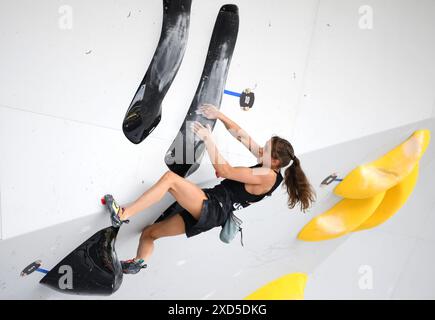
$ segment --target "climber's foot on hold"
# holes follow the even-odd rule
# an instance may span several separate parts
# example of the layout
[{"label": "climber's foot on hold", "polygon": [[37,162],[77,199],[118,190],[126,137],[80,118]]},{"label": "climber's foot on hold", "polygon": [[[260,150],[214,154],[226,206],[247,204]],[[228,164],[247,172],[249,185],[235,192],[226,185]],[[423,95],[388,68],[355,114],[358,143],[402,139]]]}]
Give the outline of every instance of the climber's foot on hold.
[{"label": "climber's foot on hold", "polygon": [[121,261],[122,270],[124,274],[135,274],[139,272],[142,269],[146,268],[147,266],[144,261],[143,259],[129,259],[131,260]]},{"label": "climber's foot on hold", "polygon": [[129,220],[122,220],[122,215],[125,209],[118,205],[111,194],[107,194],[101,199],[103,204],[106,205],[106,206],[110,213],[111,217],[112,226],[118,228],[124,223],[129,223]]}]

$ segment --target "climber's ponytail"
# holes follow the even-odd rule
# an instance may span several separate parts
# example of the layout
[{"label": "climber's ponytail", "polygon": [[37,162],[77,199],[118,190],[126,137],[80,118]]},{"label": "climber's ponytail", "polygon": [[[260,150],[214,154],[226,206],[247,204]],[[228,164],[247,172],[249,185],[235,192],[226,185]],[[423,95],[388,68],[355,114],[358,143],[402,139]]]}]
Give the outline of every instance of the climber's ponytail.
[{"label": "climber's ponytail", "polygon": [[281,161],[281,167],[284,167],[292,161],[291,165],[285,170],[284,182],[288,195],[288,206],[291,210],[300,202],[300,209],[304,212],[308,209],[315,200],[315,193],[304,172],[301,167],[300,160],[294,155],[294,151],[292,145],[288,141],[277,136],[272,136],[272,157]]}]

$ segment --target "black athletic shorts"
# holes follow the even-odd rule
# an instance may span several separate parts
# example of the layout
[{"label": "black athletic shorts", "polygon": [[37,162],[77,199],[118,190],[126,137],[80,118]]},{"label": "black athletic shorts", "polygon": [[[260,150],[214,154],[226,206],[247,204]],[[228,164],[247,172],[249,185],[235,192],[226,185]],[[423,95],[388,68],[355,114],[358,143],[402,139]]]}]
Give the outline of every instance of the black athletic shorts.
[{"label": "black athletic shorts", "polygon": [[229,216],[232,210],[231,203],[228,192],[222,186],[218,185],[213,188],[202,188],[208,199],[203,200],[200,218],[199,220],[196,219],[176,201],[170,205],[156,221],[156,223],[164,220],[175,214],[179,213],[184,220],[185,226],[186,236],[191,237],[203,232],[207,231],[215,227],[222,226]]}]

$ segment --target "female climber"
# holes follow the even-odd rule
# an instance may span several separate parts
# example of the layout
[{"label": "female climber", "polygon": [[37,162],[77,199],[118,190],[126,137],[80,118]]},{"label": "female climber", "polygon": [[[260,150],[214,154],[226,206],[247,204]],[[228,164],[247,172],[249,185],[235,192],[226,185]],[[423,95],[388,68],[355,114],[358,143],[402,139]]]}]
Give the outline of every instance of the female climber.
[{"label": "female climber", "polygon": [[[200,188],[195,184],[171,171],[167,171],[158,181],[129,206],[123,207],[119,206],[109,194],[104,197],[109,208],[113,225],[118,227],[127,222],[129,218],[156,203],[168,192],[177,200],[167,209],[155,223],[144,228],[140,240],[135,258],[121,262],[123,273],[134,274],[147,267],[146,262],[154,250],[154,241],[160,238],[184,234],[190,237],[219,226],[223,226],[232,211],[243,208],[268,196],[280,185],[283,180],[288,194],[288,207],[293,209],[298,202],[302,211],[308,209],[315,198],[314,192],[308,180],[301,167],[299,159],[295,155],[292,145],[286,140],[275,135],[261,147],[237,124],[212,105],[204,104],[196,111],[208,119],[218,119],[223,122],[227,130],[249,150],[257,159],[258,164],[250,167],[233,167],[223,158],[216,147],[210,128],[202,126],[199,122],[194,122],[191,128],[198,137],[203,141],[217,176],[225,179],[212,188]],[[291,165],[285,170],[285,178],[281,176],[280,168],[286,167],[291,161]]]}]

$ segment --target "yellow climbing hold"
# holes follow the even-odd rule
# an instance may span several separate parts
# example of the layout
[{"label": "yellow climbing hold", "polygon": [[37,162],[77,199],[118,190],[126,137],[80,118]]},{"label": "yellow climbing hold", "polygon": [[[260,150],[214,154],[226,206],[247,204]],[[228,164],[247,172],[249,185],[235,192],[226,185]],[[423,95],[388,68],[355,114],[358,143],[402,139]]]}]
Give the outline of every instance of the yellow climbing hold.
[{"label": "yellow climbing hold", "polygon": [[349,233],[353,231],[357,228],[373,214],[381,202],[386,192],[382,192],[371,198],[365,199],[343,199],[330,209],[314,218],[308,223],[304,227],[300,232],[297,238],[304,241],[319,241],[331,239],[339,237]]},{"label": "yellow climbing hold", "polygon": [[356,231],[373,228],[383,223],[391,217],[404,205],[414,189],[418,178],[419,169],[419,165],[417,164],[411,173],[406,177],[398,184],[392,188],[387,191],[384,198],[379,206],[375,211],[366,221],[355,230]]},{"label": "yellow climbing hold", "polygon": [[307,275],[303,273],[292,273],[279,278],[263,286],[245,298],[245,300],[300,300],[304,299],[304,291],[307,279]]},{"label": "yellow climbing hold", "polygon": [[334,193],[345,198],[354,199],[363,199],[372,197],[393,187],[399,183],[410,174],[428,147],[430,140],[430,131],[426,129],[422,129],[414,132],[406,141],[375,161],[364,165],[359,166],[350,172],[334,189]]}]

